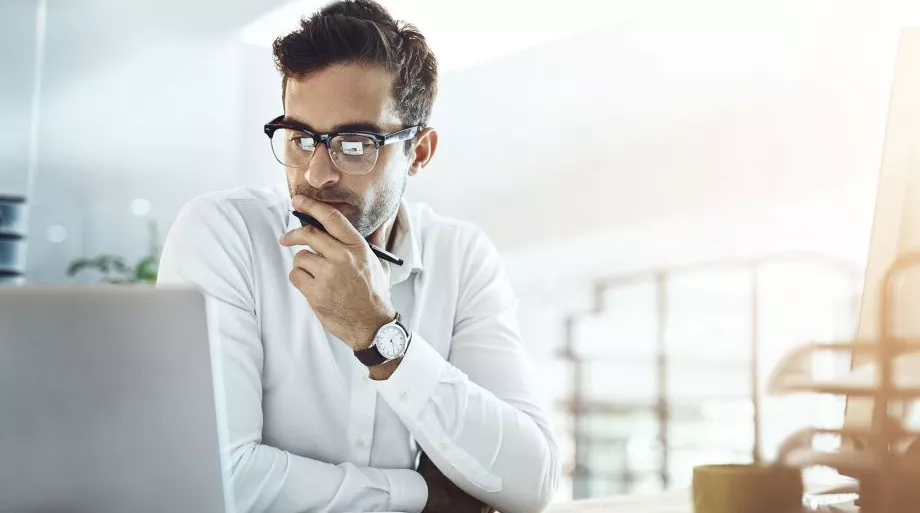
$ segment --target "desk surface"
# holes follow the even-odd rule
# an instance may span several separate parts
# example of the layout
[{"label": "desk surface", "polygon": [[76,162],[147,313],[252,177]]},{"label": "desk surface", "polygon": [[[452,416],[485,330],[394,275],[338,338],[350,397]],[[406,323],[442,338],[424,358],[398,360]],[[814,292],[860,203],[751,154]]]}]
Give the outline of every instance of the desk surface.
[{"label": "desk surface", "polygon": [[683,489],[655,494],[627,495],[608,498],[577,501],[551,504],[543,513],[692,513],[692,505],[689,490]]},{"label": "desk surface", "polygon": [[[628,495],[599,499],[585,500],[551,504],[543,513],[693,513],[690,491],[686,488],[657,494],[633,495]],[[802,513],[858,513],[858,509],[850,504],[833,506],[817,506],[813,509],[803,507]]]}]

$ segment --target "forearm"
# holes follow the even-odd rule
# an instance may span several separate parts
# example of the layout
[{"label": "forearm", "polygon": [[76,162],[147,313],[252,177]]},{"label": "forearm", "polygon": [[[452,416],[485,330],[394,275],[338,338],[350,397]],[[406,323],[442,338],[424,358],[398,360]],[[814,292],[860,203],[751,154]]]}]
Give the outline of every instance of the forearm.
[{"label": "forearm", "polygon": [[411,350],[387,380],[379,382],[380,393],[396,411],[425,452],[444,474],[469,494],[504,512],[511,513],[541,511],[550,500],[557,487],[560,463],[557,449],[543,414],[536,408],[526,411],[500,399],[490,391],[474,383],[463,373],[445,360],[423,340],[415,338]]},{"label": "forearm", "polygon": [[422,427],[436,425],[438,413],[432,412],[418,418],[420,445],[448,478],[469,494],[500,511],[510,513],[535,513],[543,510],[557,490],[559,469],[558,452],[550,436],[542,430],[534,420],[469,381],[468,402],[462,416],[462,430],[452,436],[443,430]]},{"label": "forearm", "polygon": [[424,507],[427,497],[427,489],[423,479],[416,471],[407,469],[378,469],[346,463],[335,465],[294,455],[270,446],[249,444],[233,450],[231,486],[238,512],[303,512],[396,511],[419,513]]}]

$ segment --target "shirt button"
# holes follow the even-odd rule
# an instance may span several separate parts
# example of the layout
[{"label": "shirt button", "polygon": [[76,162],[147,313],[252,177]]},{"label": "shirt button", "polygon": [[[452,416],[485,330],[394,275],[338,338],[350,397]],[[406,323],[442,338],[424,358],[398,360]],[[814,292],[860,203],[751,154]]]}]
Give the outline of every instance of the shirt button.
[{"label": "shirt button", "polygon": [[404,392],[400,394],[400,401],[403,403],[407,403],[409,398],[409,396],[407,392]]},{"label": "shirt button", "polygon": [[365,448],[366,446],[366,442],[362,439],[358,439],[356,442],[356,446],[361,449]]}]

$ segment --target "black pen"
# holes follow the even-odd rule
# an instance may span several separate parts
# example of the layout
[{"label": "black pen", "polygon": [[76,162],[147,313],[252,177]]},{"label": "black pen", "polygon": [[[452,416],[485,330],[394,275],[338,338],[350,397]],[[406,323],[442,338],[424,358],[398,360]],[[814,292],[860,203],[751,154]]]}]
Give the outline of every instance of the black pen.
[{"label": "black pen", "polygon": [[[403,259],[387,251],[372,244],[368,243],[373,253],[381,259],[399,266],[402,266],[404,263]],[[302,226],[308,224],[315,227],[321,231],[326,232],[326,230],[318,220],[304,213],[295,210],[292,211],[293,215],[299,219]]]}]

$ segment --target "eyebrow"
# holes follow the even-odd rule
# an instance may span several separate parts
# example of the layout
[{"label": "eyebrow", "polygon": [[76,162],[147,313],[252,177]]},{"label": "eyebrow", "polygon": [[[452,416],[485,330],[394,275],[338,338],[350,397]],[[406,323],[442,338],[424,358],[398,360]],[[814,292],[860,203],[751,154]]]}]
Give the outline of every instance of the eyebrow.
[{"label": "eyebrow", "polygon": [[[339,124],[334,126],[331,132],[358,132],[387,133],[380,126],[372,122],[360,121],[356,121]],[[301,121],[285,116],[281,122],[312,133],[320,133],[309,125]]]}]

